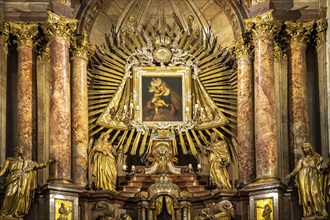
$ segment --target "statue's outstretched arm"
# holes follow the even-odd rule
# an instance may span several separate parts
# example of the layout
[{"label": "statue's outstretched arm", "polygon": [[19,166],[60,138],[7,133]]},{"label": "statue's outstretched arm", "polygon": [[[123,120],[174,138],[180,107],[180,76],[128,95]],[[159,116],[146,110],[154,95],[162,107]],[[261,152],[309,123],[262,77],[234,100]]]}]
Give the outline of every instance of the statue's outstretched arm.
[{"label": "statue's outstretched arm", "polygon": [[302,168],[302,160],[300,159],[297,164],[297,165],[291,173],[286,176],[287,180],[288,179],[294,176],[299,173],[299,172]]},{"label": "statue's outstretched arm", "polygon": [[35,168],[36,169],[41,169],[47,167],[49,164],[54,162],[55,160],[54,159],[50,159],[50,160],[44,163],[37,164]]}]

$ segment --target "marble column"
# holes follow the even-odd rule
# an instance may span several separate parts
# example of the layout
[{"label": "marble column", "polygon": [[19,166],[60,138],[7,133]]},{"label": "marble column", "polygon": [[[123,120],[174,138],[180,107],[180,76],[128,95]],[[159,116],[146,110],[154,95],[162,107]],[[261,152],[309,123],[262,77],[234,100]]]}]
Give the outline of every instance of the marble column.
[{"label": "marble column", "polygon": [[252,31],[255,50],[255,59],[254,68],[255,72],[254,79],[254,98],[255,138],[256,166],[256,182],[258,183],[278,181],[277,147],[276,112],[276,105],[275,92],[273,46],[274,34],[278,32],[280,25],[273,16],[273,11],[271,10],[266,13],[258,16],[255,18],[245,20],[248,31]]},{"label": "marble column", "polygon": [[28,24],[22,23],[20,24],[10,23],[11,32],[17,38],[18,64],[18,71],[17,94],[17,146],[23,146],[24,150],[24,157],[27,159],[32,159],[33,143],[34,138],[33,138],[36,128],[34,125],[35,118],[33,114],[33,104],[35,95],[34,92],[35,92],[33,80],[33,39],[38,33],[38,24]]},{"label": "marble column", "polygon": [[9,36],[9,24],[4,22],[0,23],[0,64],[1,62],[0,69],[0,162],[4,162],[6,158],[6,145],[7,145],[6,141],[7,129],[6,130],[7,122],[7,68],[7,63],[8,47],[8,43],[7,43]]},{"label": "marble column", "polygon": [[328,25],[326,19],[321,19],[317,21],[316,20],[317,41],[316,49],[317,53],[318,67],[318,78],[319,92],[320,114],[320,130],[321,144],[322,156],[328,157],[329,136],[328,131],[329,126],[328,122],[329,118],[327,113],[329,108],[328,97],[328,92],[329,90],[327,82],[327,71],[326,67],[327,63],[326,54],[326,31]]},{"label": "marble column", "polygon": [[88,158],[87,154],[88,142],[88,105],[87,82],[87,71],[88,57],[91,51],[91,47],[87,40],[86,36],[80,36],[82,37],[77,37],[73,47],[71,62],[72,64],[72,133],[72,167],[73,183],[83,187],[87,185],[87,180]]},{"label": "marble column", "polygon": [[252,51],[251,45],[246,36],[240,39],[236,42],[235,51],[237,62],[237,74],[238,78],[237,87],[237,133],[237,148],[239,175],[239,185],[243,186],[253,182],[255,178],[255,151],[254,147],[253,106],[253,74],[251,57],[250,55]]},{"label": "marble column", "polygon": [[306,51],[307,45],[308,40],[314,25],[314,21],[309,22],[285,22],[286,26],[286,30],[291,38],[290,42],[291,56],[291,85],[290,89],[291,97],[290,96],[292,126],[291,133],[293,141],[293,147],[295,155],[295,163],[302,153],[301,149],[304,142],[309,140],[309,115],[308,106],[307,83]]},{"label": "marble column", "polygon": [[75,32],[77,20],[70,19],[48,12],[49,16],[45,24],[45,32],[48,34],[50,47],[50,95],[49,132],[49,157],[55,159],[55,162],[50,165],[49,176],[49,182],[71,183],[71,111],[70,88],[70,69],[69,56],[70,36]]}]

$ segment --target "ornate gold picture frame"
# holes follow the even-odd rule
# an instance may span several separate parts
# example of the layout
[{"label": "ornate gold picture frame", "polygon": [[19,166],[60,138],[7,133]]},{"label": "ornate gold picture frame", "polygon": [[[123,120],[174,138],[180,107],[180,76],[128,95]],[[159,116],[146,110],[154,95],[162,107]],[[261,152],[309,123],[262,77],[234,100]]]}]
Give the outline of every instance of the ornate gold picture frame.
[{"label": "ornate gold picture frame", "polygon": [[190,78],[191,71],[189,67],[179,67],[173,66],[171,67],[135,67],[133,71],[133,103],[135,107],[134,121],[142,125],[152,129],[168,129],[182,126],[190,121],[191,121],[192,109],[191,84],[191,76]]}]

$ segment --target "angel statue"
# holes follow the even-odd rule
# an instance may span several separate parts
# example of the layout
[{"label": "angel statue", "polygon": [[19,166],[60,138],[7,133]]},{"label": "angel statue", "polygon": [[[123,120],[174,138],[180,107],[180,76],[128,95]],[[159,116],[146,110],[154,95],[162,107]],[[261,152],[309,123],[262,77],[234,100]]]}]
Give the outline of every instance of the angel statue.
[{"label": "angel statue", "polygon": [[288,179],[294,176],[297,176],[296,181],[299,191],[299,204],[303,206],[303,214],[305,217],[312,216],[328,216],[326,208],[326,201],[324,189],[324,176],[322,173],[322,169],[323,157],[314,151],[313,146],[309,143],[304,143],[302,148],[303,152],[303,155],[292,172],[285,177]]},{"label": "angel statue", "polygon": [[15,156],[7,158],[5,162],[4,166],[0,171],[0,176],[7,174],[5,181],[5,185],[6,189],[5,194],[3,205],[0,211],[0,219],[22,218],[28,214],[34,194],[34,191],[37,187],[37,170],[44,168],[55,160],[49,160],[48,162],[39,164],[36,162],[23,158],[23,146],[19,146],[15,148]]},{"label": "angel statue", "polygon": [[211,140],[209,145],[207,146],[206,151],[209,151],[209,160],[210,174],[211,180],[218,188],[223,189],[231,189],[232,187],[230,183],[230,179],[229,174],[227,170],[227,166],[229,165],[230,161],[230,155],[228,149],[228,144],[225,140],[221,140],[219,139],[219,135],[217,133],[213,132],[212,134],[211,132]]},{"label": "angel statue", "polygon": [[97,189],[109,190],[116,193],[116,181],[117,175],[116,164],[116,160],[113,154],[113,149],[109,141],[109,133],[103,132],[97,140],[94,145],[91,151],[92,165],[92,176],[96,179],[95,184]]}]

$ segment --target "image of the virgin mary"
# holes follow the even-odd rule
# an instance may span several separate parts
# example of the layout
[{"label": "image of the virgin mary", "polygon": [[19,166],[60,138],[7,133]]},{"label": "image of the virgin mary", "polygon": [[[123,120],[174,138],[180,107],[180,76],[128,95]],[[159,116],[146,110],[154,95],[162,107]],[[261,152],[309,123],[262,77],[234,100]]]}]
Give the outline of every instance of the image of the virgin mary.
[{"label": "image of the virgin mary", "polygon": [[182,99],[180,95],[175,91],[169,87],[165,81],[160,78],[152,78],[150,85],[148,88],[148,92],[151,93],[151,98],[149,98],[147,102],[143,108],[142,117],[142,121],[182,121]]}]

